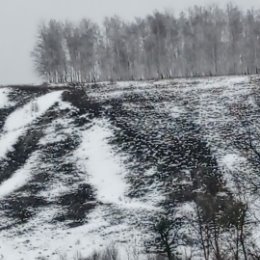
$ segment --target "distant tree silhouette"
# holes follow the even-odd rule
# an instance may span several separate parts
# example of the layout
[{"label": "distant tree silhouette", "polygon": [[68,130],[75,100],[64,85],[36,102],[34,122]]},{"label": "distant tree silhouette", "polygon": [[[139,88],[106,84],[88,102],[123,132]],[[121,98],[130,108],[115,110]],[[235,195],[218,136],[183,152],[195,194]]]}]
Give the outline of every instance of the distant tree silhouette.
[{"label": "distant tree silhouette", "polygon": [[228,4],[225,10],[213,5],[206,7],[195,6],[180,14],[176,17],[168,12],[162,13],[157,11],[144,18],[138,18],[131,22],[127,22],[116,16],[105,19],[102,27],[87,19],[83,19],[77,24],[69,22],[64,23],[53,20],[41,25],[38,30],[38,37],[32,54],[35,64],[35,68],[39,75],[49,82],[81,82],[103,80],[158,79],[176,77],[225,75],[230,74],[251,74],[258,73],[260,66],[260,16],[258,10],[249,10],[245,13],[233,4]]}]

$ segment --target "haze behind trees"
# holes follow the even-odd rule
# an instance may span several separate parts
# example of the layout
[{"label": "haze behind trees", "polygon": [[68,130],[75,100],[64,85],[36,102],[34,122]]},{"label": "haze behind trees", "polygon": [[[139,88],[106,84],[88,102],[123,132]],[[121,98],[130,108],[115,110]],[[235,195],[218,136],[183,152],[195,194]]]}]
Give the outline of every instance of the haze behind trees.
[{"label": "haze behind trees", "polygon": [[83,19],[78,23],[63,21],[52,20],[39,26],[37,40],[32,54],[36,71],[46,81],[52,83],[77,82],[88,82],[108,80],[133,80],[181,77],[208,76],[247,74],[255,74],[260,72],[260,10],[252,9],[244,12],[231,3],[224,9],[214,5],[206,7],[194,6],[186,12],[181,12],[177,17],[170,13],[157,11],[143,18],[137,18],[131,22],[127,22],[117,16],[105,18],[103,25],[101,26],[88,19]]}]

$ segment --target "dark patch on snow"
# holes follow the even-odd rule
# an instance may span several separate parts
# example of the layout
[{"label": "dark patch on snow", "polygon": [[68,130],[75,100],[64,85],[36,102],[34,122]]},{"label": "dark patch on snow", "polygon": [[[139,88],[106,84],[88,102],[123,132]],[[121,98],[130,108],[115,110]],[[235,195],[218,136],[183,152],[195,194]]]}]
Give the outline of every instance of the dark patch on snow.
[{"label": "dark patch on snow", "polygon": [[72,91],[65,91],[63,94],[63,100],[71,103],[76,109],[73,111],[71,116],[75,119],[75,124],[76,122],[77,126],[82,126],[89,123],[94,118],[99,118],[102,114],[102,105],[98,102],[88,97],[84,88],[77,88]]},{"label": "dark patch on snow", "polygon": [[4,211],[6,216],[9,218],[13,218],[21,224],[26,222],[36,214],[38,209],[44,207],[48,205],[48,202],[43,198],[35,196],[30,196],[22,195],[18,193],[18,195],[14,195],[9,197],[6,199],[2,200],[1,205],[0,207],[2,211]]},{"label": "dark patch on snow", "polygon": [[81,225],[85,223],[86,223],[86,217],[89,212],[94,209],[96,205],[96,201],[95,199],[93,190],[91,186],[87,184],[81,184],[76,191],[69,193],[65,194],[57,199],[58,203],[58,204],[62,206],[63,210],[59,215],[54,218],[54,221],[62,222],[66,222],[66,223],[69,227],[73,227]]}]

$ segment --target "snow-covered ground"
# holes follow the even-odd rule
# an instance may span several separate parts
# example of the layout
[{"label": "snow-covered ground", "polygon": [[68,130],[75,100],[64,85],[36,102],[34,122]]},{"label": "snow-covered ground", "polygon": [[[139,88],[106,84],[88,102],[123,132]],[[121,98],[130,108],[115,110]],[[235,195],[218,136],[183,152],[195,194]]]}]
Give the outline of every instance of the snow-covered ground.
[{"label": "snow-covered ground", "polygon": [[0,109],[6,108],[6,107],[10,106],[12,102],[9,100],[8,96],[9,90],[5,88],[0,88]]},{"label": "snow-covered ground", "polygon": [[127,187],[124,179],[126,171],[121,164],[121,163],[107,143],[109,138],[112,134],[110,129],[108,123],[104,121],[94,122],[94,125],[89,129],[83,132],[81,144],[75,152],[76,161],[78,161],[78,167],[82,170],[80,171],[86,172],[86,176],[87,182],[92,184],[96,188],[97,192],[97,199],[105,203],[118,203],[125,198],[125,194],[123,194],[127,191]]},{"label": "snow-covered ground", "polygon": [[13,192],[21,187],[22,187],[31,179],[31,175],[33,172],[32,165],[36,163],[39,159],[37,152],[31,156],[23,167],[13,174],[13,176],[2,183],[1,182],[0,191],[0,197],[1,199],[4,197],[9,195]]},{"label": "snow-covered ground", "polygon": [[14,145],[17,141],[21,135],[22,135],[26,132],[27,128],[32,122],[36,120],[40,117],[52,106],[59,101],[62,93],[62,91],[55,91],[57,92],[52,92],[38,98],[32,100],[21,108],[15,111],[9,115],[5,122],[2,133],[0,136],[0,161],[4,158],[8,152],[12,151]]},{"label": "snow-covered ground", "polygon": [[[251,82],[249,77],[219,77],[206,79],[183,79],[151,82],[121,82],[114,84],[104,84],[98,89],[86,87],[85,91],[78,94],[76,89],[55,91],[35,96],[30,94],[30,90],[24,90],[29,102],[18,107],[5,117],[0,137],[0,201],[1,205],[0,218],[0,259],[39,259],[45,257],[58,260],[62,256],[72,259],[77,253],[87,257],[95,250],[103,249],[111,243],[115,243],[123,254],[134,247],[142,254],[144,247],[144,241],[151,236],[148,226],[151,217],[163,212],[163,204],[169,192],[180,184],[185,185],[191,181],[186,176],[190,170],[186,164],[189,160],[190,152],[177,148],[175,143],[185,139],[189,144],[182,149],[191,149],[199,137],[203,139],[218,162],[230,192],[238,192],[233,182],[234,173],[258,178],[248,164],[246,156],[232,142],[233,138],[239,135],[239,121],[236,116],[237,109],[242,108],[241,112],[250,119],[252,124],[257,124],[256,116],[259,108],[255,94],[256,84]],[[0,112],[15,101],[9,98],[15,95],[14,90],[0,88]],[[177,216],[194,216],[194,203],[189,201],[179,205],[176,209]],[[251,207],[258,215],[260,201],[248,193],[247,199],[252,202]],[[169,181],[169,175],[178,169],[178,165],[183,166],[175,177]],[[18,152],[25,154],[19,158]],[[28,148],[27,143],[33,146]]]}]

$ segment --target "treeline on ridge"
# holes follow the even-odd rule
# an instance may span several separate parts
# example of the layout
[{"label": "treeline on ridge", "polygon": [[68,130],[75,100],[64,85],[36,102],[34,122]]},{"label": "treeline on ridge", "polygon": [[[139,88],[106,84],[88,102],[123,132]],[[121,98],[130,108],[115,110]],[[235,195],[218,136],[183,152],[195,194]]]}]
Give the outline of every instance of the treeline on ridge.
[{"label": "treeline on ridge", "polygon": [[41,77],[48,82],[54,83],[75,82],[86,82],[106,80],[131,80],[202,76],[246,74],[254,74],[260,72],[260,10],[250,10],[243,12],[236,5],[230,4],[224,9],[214,6],[202,7],[196,6],[176,16],[171,13],[157,11],[144,18],[137,18],[133,21],[127,22],[117,16],[106,18],[101,26],[88,19],[82,19],[79,23],[63,22],[52,20],[39,26],[37,40],[32,55],[36,70]]}]

